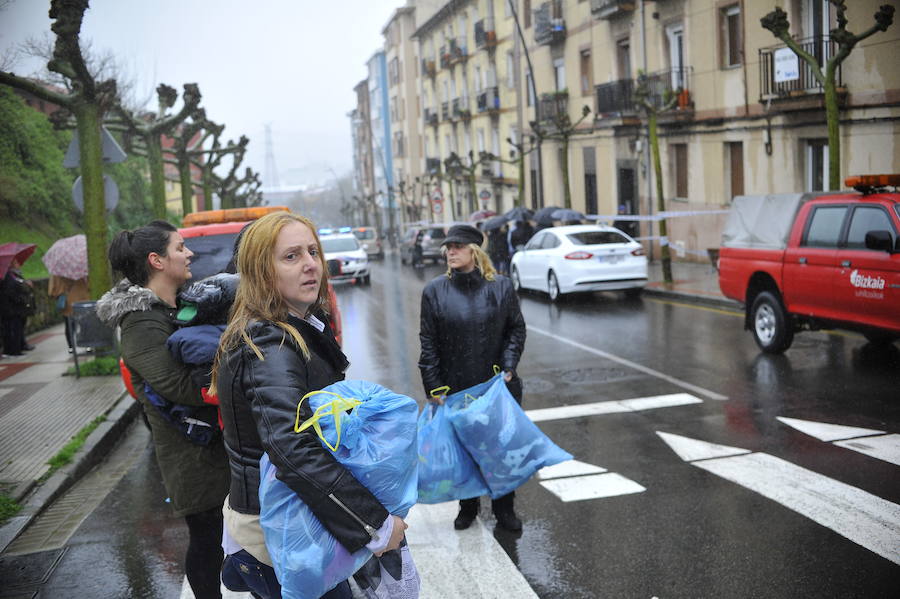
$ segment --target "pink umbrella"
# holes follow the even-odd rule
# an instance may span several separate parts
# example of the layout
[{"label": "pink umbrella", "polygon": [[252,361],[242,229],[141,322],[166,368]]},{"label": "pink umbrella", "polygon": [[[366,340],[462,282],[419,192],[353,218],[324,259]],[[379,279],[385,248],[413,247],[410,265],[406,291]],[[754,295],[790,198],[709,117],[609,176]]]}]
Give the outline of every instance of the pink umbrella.
[{"label": "pink umbrella", "polygon": [[0,280],[5,276],[13,260],[16,259],[21,264],[25,262],[35,250],[36,244],[27,244],[14,242],[10,242],[0,245]]},{"label": "pink umbrella", "polygon": [[88,269],[86,237],[83,233],[73,236],[56,240],[41,259],[50,274],[76,280],[87,277]]}]

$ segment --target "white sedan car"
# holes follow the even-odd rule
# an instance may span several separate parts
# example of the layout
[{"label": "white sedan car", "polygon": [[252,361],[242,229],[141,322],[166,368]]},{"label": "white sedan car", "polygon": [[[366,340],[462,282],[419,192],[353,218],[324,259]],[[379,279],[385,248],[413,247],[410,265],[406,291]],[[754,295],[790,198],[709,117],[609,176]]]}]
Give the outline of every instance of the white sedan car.
[{"label": "white sedan car", "polygon": [[623,232],[613,227],[592,225],[574,225],[549,228],[540,231],[532,237],[522,250],[516,252],[512,259],[510,276],[516,289],[532,289],[549,293],[551,300],[556,301],[561,295],[574,292],[605,291],[623,291],[629,296],[638,295],[647,282],[647,260],[643,246]]},{"label": "white sedan car", "polygon": [[320,239],[325,255],[325,259],[328,264],[330,279],[334,281],[349,280],[353,279],[362,284],[370,284],[370,273],[367,253],[362,247],[356,237],[352,233],[322,234]]}]

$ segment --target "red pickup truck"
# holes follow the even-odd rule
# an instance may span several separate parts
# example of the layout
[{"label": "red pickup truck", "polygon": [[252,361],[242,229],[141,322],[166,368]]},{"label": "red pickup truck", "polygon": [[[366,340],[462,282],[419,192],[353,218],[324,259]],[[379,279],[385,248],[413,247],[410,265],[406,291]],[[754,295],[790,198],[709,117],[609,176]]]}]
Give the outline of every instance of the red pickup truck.
[{"label": "red pickup truck", "polygon": [[858,191],[736,197],[723,232],[718,264],[720,288],[725,296],[742,302],[746,307],[745,328],[751,330],[759,347],[766,353],[781,353],[789,348],[797,331],[839,328],[859,331],[872,343],[890,343],[900,338],[900,192],[900,175],[878,175],[849,178],[846,183]]}]

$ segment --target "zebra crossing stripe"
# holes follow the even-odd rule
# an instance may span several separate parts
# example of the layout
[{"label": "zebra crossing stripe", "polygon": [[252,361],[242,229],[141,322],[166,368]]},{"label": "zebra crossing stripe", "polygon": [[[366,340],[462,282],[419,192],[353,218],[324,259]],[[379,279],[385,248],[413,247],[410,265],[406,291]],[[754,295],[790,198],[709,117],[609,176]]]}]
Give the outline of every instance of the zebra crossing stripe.
[{"label": "zebra crossing stripe", "polygon": [[[900,564],[900,506],[862,490],[798,466],[766,453],[750,453],[745,449],[707,443],[703,441],[657,431],[658,435],[683,459],[693,465],[762,495],[830,529],[857,544],[895,563]],[[686,457],[681,453],[690,448]]]},{"label": "zebra crossing stripe", "polygon": [[880,430],[853,427],[782,417],[776,417],[779,421],[793,428],[818,439],[846,449],[852,450],[900,466],[900,434],[890,434]]},{"label": "zebra crossing stripe", "polygon": [[642,492],[646,490],[643,486],[615,472],[609,472],[602,467],[574,460],[570,460],[559,464],[541,469],[537,473],[541,485],[564,502],[580,501]]},{"label": "zebra crossing stripe", "polygon": [[526,415],[534,422],[564,419],[606,414],[632,412],[669,407],[702,403],[702,400],[690,394],[684,393],[673,394],[621,400],[614,400],[541,409],[527,410]]}]

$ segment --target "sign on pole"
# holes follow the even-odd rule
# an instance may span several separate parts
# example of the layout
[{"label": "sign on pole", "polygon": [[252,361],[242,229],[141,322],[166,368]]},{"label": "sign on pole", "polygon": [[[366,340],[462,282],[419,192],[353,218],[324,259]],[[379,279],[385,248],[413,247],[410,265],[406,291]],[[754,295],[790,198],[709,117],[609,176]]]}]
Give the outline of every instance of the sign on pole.
[{"label": "sign on pole", "polygon": [[[111,212],[117,205],[119,198],[119,191],[116,182],[110,177],[104,174],[104,194],[106,211]],[[73,200],[79,212],[84,212],[83,189],[82,177],[78,176],[73,185],[72,192]]]},{"label": "sign on pole", "polygon": [[[105,126],[101,126],[102,157],[104,163],[119,163],[124,161],[128,157]],[[63,166],[67,168],[74,168],[80,166],[80,157],[79,138],[77,130],[74,133],[64,158]]]},{"label": "sign on pole", "polygon": [[799,79],[799,60],[797,55],[788,47],[776,49],[773,54],[774,60],[774,79],[775,83],[780,83]]}]

